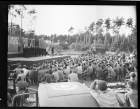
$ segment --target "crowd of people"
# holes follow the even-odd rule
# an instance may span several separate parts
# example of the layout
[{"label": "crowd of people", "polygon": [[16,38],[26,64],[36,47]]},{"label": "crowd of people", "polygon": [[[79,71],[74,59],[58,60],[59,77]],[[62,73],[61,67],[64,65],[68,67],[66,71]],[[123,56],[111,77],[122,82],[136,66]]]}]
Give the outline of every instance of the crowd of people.
[{"label": "crowd of people", "polygon": [[[103,54],[105,55],[97,54],[84,54],[74,58],[66,58],[58,61],[54,60],[50,62],[46,62],[35,64],[31,66],[21,65],[21,64],[13,66],[14,65],[9,65],[8,68],[8,73],[9,77],[13,77],[15,81],[15,84],[20,84],[21,81],[26,83],[26,85],[23,85],[27,87],[33,85],[37,85],[41,82],[51,83],[52,82],[67,82],[67,81],[71,82],[76,81],[74,82],[79,82],[82,80],[88,80],[92,81],[101,80],[101,85],[103,82],[104,86],[106,86],[106,82],[115,82],[117,81],[124,82],[131,77],[131,78],[128,83],[128,86],[133,90],[135,86],[135,81],[132,80],[137,77],[137,59],[135,55],[131,56],[126,54],[121,54],[109,55]],[[127,98],[126,99],[130,101],[128,106],[131,106],[131,100],[129,100],[129,99],[132,94],[131,92],[131,94],[127,94]],[[18,85],[18,87],[22,87],[23,86],[21,85]],[[99,85],[98,89],[102,90]],[[106,90],[106,88],[105,87],[102,91]],[[18,88],[20,89],[25,89],[23,88]],[[93,89],[95,88],[90,88]]]}]

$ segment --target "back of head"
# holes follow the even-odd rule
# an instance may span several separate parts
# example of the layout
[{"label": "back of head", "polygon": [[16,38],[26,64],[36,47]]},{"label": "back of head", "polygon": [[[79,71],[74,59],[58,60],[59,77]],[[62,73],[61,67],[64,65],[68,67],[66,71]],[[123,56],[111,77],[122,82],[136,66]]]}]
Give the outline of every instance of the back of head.
[{"label": "back of head", "polygon": [[130,75],[130,77],[135,78],[136,76],[135,72],[131,72]]},{"label": "back of head", "polygon": [[98,84],[98,89],[102,91],[105,91],[107,89],[107,85],[106,81],[100,80],[99,82],[98,80],[97,86]]}]

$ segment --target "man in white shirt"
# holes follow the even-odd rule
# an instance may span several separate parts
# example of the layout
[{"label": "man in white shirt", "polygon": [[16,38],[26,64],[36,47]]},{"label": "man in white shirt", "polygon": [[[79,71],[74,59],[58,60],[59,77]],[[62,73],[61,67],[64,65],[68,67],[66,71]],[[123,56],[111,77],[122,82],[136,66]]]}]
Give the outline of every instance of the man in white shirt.
[{"label": "man in white shirt", "polygon": [[24,74],[25,74],[25,76],[28,74],[29,70],[25,68],[22,69]]},{"label": "man in white shirt", "polygon": [[16,83],[19,79],[20,77],[20,81],[26,81],[25,78],[26,80],[25,76],[26,77],[23,71],[21,71],[21,73],[17,75]]},{"label": "man in white shirt", "polygon": [[77,72],[78,74],[82,74],[83,73],[82,70],[82,66],[79,64],[77,68]]},{"label": "man in white shirt", "polygon": [[68,67],[64,70],[64,72],[66,75],[67,78],[70,73],[70,66],[66,66]]},{"label": "man in white shirt", "polygon": [[78,82],[79,81],[78,76],[78,75],[74,70],[72,73],[68,75],[68,81],[71,82]]}]

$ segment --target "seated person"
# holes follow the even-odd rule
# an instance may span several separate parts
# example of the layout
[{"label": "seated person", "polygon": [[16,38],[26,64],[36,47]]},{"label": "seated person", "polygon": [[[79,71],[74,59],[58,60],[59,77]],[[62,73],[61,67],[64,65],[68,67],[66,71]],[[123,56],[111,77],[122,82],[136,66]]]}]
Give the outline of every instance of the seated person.
[{"label": "seated person", "polygon": [[50,83],[52,82],[52,76],[54,76],[50,73],[49,72],[45,73],[44,77],[45,75],[45,82]]},{"label": "seated person", "polygon": [[116,96],[118,95],[116,93],[112,91],[108,91],[107,89],[107,85],[106,81],[100,80],[95,80],[91,85],[90,87],[91,91],[90,90],[91,95],[95,98],[98,103],[100,107],[120,107],[120,105]]},{"label": "seated person", "polygon": [[125,95],[126,105],[129,107],[138,107],[138,97],[137,86],[137,82],[135,81],[131,81],[131,80],[127,82],[127,86],[129,89],[129,90]]}]

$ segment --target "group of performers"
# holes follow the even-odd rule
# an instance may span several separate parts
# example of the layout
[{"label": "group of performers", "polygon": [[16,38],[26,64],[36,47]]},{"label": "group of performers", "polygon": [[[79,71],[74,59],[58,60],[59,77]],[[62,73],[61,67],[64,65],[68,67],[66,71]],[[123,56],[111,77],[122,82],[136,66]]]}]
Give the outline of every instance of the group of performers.
[{"label": "group of performers", "polygon": [[53,55],[54,55],[54,49],[55,48],[51,47],[51,52],[50,54],[48,50],[43,48],[36,47],[32,48],[34,47],[30,48],[23,48],[23,57],[29,57],[40,56]]}]

